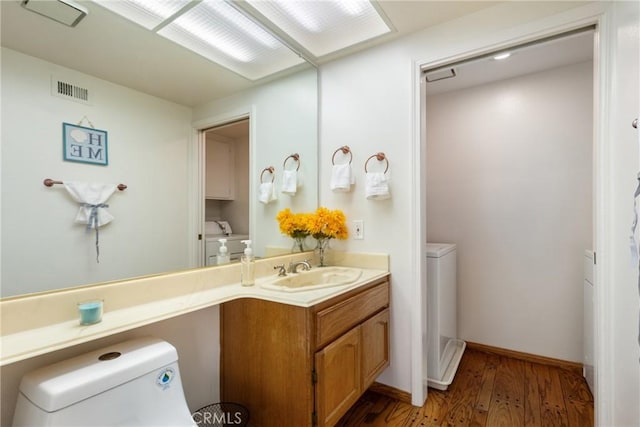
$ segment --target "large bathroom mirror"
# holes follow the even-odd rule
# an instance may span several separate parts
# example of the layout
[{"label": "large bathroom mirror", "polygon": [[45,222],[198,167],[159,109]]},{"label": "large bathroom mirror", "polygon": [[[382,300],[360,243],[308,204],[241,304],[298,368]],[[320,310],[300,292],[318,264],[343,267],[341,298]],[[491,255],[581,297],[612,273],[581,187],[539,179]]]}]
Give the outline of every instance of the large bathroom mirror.
[{"label": "large bathroom mirror", "polygon": [[[204,221],[212,218],[233,222],[237,215],[215,210],[233,201],[219,201],[211,214],[204,199],[206,160],[201,136],[206,129],[247,117],[250,131],[245,149],[247,172],[233,180],[247,184],[247,195],[232,202],[249,210],[247,233],[254,239],[257,256],[269,256],[268,247],[291,248],[291,241],[279,233],[275,215],[285,207],[299,211],[315,209],[318,203],[317,164],[317,72],[311,65],[304,65],[261,81],[251,82],[148,31],[88,1],[80,2],[90,13],[76,28],[68,27],[22,8],[19,1],[0,1],[2,54],[1,257],[1,294],[2,298],[204,266],[204,244],[197,237],[205,234]],[[71,196],[64,185],[44,186],[45,178],[65,182],[126,184],[126,190],[117,190],[104,201],[114,219],[96,232],[75,221],[81,205]],[[103,164],[65,159],[63,123],[104,134]],[[300,185],[295,196],[280,193],[278,187],[287,156],[298,153],[300,161]],[[273,166],[277,199],[267,204],[258,202],[258,194],[263,169]],[[286,168],[297,167],[288,162]]]}]

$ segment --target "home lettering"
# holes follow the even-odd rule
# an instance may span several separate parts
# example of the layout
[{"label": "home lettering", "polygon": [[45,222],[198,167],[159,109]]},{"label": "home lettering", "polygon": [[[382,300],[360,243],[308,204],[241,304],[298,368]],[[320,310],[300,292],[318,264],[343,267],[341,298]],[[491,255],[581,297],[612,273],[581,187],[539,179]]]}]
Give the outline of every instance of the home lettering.
[{"label": "home lettering", "polygon": [[104,157],[105,153],[103,145],[103,136],[95,133],[88,133],[88,137],[85,143],[74,142],[69,144],[69,156],[72,157],[92,161],[104,161]]}]

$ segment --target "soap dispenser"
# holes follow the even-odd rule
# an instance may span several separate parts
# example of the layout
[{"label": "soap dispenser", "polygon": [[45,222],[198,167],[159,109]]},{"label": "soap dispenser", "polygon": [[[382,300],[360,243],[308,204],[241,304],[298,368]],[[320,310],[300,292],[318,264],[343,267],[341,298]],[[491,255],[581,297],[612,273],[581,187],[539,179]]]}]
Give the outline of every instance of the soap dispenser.
[{"label": "soap dispenser", "polygon": [[241,286],[253,286],[255,282],[255,259],[252,248],[251,249],[252,241],[250,240],[244,240],[241,242],[247,245],[241,258]]},{"label": "soap dispenser", "polygon": [[230,257],[228,253],[228,249],[226,246],[227,239],[222,238],[218,240],[220,242],[220,246],[218,252],[217,259],[217,263],[218,265],[230,263]]}]

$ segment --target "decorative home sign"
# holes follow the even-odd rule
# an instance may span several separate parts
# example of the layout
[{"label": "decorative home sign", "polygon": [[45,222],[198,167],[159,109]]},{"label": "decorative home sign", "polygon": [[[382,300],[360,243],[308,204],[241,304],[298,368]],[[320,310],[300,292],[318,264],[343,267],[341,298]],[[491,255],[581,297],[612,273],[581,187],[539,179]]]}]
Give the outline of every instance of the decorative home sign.
[{"label": "decorative home sign", "polygon": [[63,123],[63,142],[64,160],[105,166],[108,165],[108,156],[107,131],[100,130],[67,123]]}]

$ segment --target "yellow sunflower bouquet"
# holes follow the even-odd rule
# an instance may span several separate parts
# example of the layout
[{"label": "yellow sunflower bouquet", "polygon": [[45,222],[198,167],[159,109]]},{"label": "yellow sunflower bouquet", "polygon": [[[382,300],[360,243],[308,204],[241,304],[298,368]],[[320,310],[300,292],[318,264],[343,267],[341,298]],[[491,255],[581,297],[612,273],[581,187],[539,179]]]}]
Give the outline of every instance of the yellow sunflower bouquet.
[{"label": "yellow sunflower bouquet", "polygon": [[341,210],[331,210],[324,207],[320,207],[313,213],[293,213],[289,208],[285,208],[277,214],[276,218],[279,224],[281,233],[291,237],[295,240],[294,248],[304,252],[304,241],[306,237],[310,235],[317,240],[317,244],[316,248],[319,256],[320,266],[324,266],[325,258],[325,252],[328,247],[329,240],[334,238],[342,240],[348,238],[348,229],[346,225],[346,218],[344,214]]},{"label": "yellow sunflower bouquet", "polygon": [[311,234],[317,241],[316,249],[319,260],[319,266],[325,266],[325,260],[326,250],[328,249],[330,240],[334,238],[343,240],[348,238],[348,229],[346,225],[346,218],[344,214],[341,210],[330,210],[324,207],[319,207],[313,215],[309,230]]},{"label": "yellow sunflower bouquet", "polygon": [[289,208],[285,208],[277,214],[276,218],[279,224],[280,232],[294,239],[295,243],[294,248],[304,251],[304,239],[311,234],[309,230],[311,221],[312,214],[306,213],[293,213]]},{"label": "yellow sunflower bouquet", "polygon": [[319,207],[314,214],[311,215],[309,226],[309,232],[316,240],[337,238],[342,240],[348,238],[348,230],[346,224],[346,218],[344,214],[341,210],[330,210],[324,207]]}]

